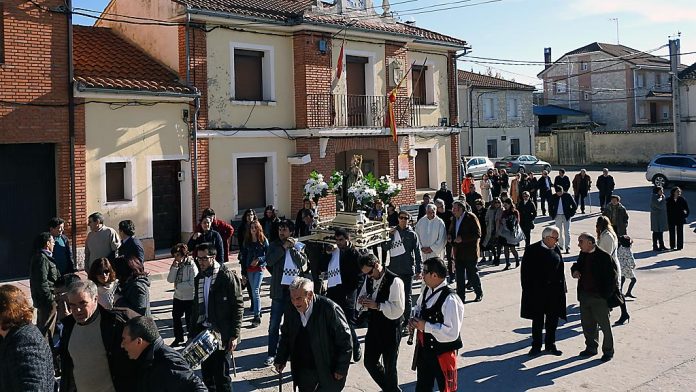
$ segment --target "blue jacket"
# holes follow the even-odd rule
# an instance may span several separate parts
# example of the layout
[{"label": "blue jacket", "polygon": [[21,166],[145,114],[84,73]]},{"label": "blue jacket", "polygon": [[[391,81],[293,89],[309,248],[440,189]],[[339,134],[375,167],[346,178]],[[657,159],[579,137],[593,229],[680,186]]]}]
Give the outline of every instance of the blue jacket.
[{"label": "blue jacket", "polygon": [[135,257],[139,259],[143,264],[144,260],[144,250],[143,246],[141,242],[137,237],[131,236],[127,240],[123,241],[121,245],[118,249],[118,256],[128,259],[131,257]]}]

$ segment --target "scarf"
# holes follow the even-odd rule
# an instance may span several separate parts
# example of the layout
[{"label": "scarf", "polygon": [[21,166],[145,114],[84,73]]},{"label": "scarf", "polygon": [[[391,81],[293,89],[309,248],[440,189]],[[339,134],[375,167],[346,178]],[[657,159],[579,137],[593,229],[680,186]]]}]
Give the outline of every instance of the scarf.
[{"label": "scarf", "polygon": [[394,231],[393,235],[392,246],[389,252],[391,257],[396,257],[406,253],[405,247],[404,247],[401,236],[398,229]]},{"label": "scarf", "polygon": [[214,261],[213,265],[204,271],[201,271],[197,289],[198,301],[198,316],[197,323],[203,323],[207,321],[207,316],[205,300],[206,293],[205,292],[205,278],[212,277],[210,285],[210,289],[214,286],[217,275],[220,269],[220,264]]},{"label": "scarf", "polygon": [[289,249],[285,249],[285,258],[283,272],[281,281],[281,285],[288,285],[292,284],[293,280],[300,275],[300,271],[293,260]]},{"label": "scarf", "polygon": [[334,287],[343,283],[342,282],[340,271],[340,249],[336,249],[331,253],[331,258],[328,265],[327,275],[328,279],[328,288]]}]

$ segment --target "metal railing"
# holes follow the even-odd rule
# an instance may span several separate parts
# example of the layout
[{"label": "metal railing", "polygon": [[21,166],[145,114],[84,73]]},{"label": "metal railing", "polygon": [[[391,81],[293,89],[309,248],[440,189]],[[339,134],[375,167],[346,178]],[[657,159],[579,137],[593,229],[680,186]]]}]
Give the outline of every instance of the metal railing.
[{"label": "metal railing", "polygon": [[[337,94],[307,94],[307,128],[338,127],[355,127],[378,128],[389,126],[386,122],[388,110],[388,96],[353,95]],[[397,127],[420,127],[420,106],[415,98],[402,98],[397,98],[394,109]]]}]

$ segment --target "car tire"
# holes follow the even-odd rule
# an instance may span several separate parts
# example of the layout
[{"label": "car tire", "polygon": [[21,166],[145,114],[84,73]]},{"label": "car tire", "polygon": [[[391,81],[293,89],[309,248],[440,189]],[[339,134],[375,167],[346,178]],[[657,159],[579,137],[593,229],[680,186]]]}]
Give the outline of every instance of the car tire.
[{"label": "car tire", "polygon": [[664,188],[668,183],[667,179],[664,175],[658,174],[653,177],[652,181],[655,186],[660,186]]},{"label": "car tire", "polygon": [[526,172],[526,171],[524,166],[520,166],[518,170],[518,174],[519,173],[521,174]]},{"label": "car tire", "polygon": [[546,172],[549,173],[551,172],[551,166],[549,165],[545,165],[543,169],[544,170],[548,171]]}]

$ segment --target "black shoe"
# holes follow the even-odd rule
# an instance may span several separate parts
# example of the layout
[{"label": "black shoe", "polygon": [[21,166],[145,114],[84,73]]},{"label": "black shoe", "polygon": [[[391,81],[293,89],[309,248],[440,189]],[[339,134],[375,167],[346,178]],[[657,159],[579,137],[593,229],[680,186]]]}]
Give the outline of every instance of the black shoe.
[{"label": "black shoe", "polygon": [[254,328],[258,327],[261,323],[261,319],[260,317],[256,317],[252,320],[251,324],[252,328]]},{"label": "black shoe", "polygon": [[625,296],[625,297],[630,298],[636,299],[637,297],[635,296],[631,293],[627,293]]},{"label": "black shoe", "polygon": [[597,353],[596,351],[592,351],[588,349],[586,349],[577,354],[581,357],[591,357],[597,355]]},{"label": "black shoe", "polygon": [[359,362],[362,357],[362,350],[360,346],[358,346],[356,350],[355,348],[353,351],[353,361],[357,363],[358,362]]},{"label": "black shoe", "polygon": [[660,251],[659,250],[659,248],[655,247],[653,247],[653,251],[656,252]]},{"label": "black shoe", "polygon": [[510,263],[506,263],[506,265],[504,269],[503,270],[503,271],[508,270],[509,270],[510,266]]},{"label": "black shoe", "polygon": [[515,263],[515,268],[519,268],[520,264],[520,262],[518,259]]},{"label": "black shoe", "polygon": [[545,349],[545,352],[555,356],[560,356],[562,355],[562,351],[559,350],[555,347],[551,347],[553,348],[549,348]]},{"label": "black shoe", "polygon": [[585,214],[585,211],[583,210],[580,211],[582,212],[580,213]]},{"label": "black shoe", "polygon": [[603,362],[607,362],[612,360],[613,358],[613,353],[609,354],[610,353],[606,353],[602,355],[601,360]]},{"label": "black shoe", "polygon": [[614,323],[615,327],[617,325],[621,325],[628,324],[630,321],[630,315],[623,315]]},{"label": "black shoe", "polygon": [[170,347],[175,348],[181,346],[183,342],[183,339],[180,339],[176,338],[172,343],[170,346]]},{"label": "black shoe", "polygon": [[663,246],[659,248],[659,251],[669,251],[669,249]]},{"label": "black shoe", "polygon": [[528,356],[533,357],[538,355],[541,353],[541,349],[540,348],[532,347],[528,353]]},{"label": "black shoe", "polygon": [[571,248],[567,247],[565,253],[568,254],[570,253],[570,249]]},{"label": "black shoe", "polygon": [[475,297],[474,302],[481,302],[483,298],[483,294],[480,294]]}]

